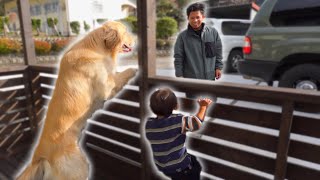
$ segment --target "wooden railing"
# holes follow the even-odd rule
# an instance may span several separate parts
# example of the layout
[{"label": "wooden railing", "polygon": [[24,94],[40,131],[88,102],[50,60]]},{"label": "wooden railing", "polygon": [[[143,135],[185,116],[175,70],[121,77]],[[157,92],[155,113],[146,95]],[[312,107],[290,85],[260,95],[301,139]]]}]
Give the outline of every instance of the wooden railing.
[{"label": "wooden railing", "polygon": [[[137,85],[137,81],[133,81],[130,85],[125,86],[124,90],[110,102],[104,104],[104,107],[100,110],[96,112],[92,118],[88,120],[87,127],[84,131],[81,143],[84,149],[87,153],[93,167],[91,177],[91,179],[130,179],[133,173],[136,178],[140,179],[140,171],[142,160],[141,158],[139,126],[140,121],[139,114],[139,89]],[[42,65],[33,65],[29,67],[28,72],[32,89],[33,108],[35,113],[35,117],[34,122],[30,123],[32,125],[36,124],[35,131],[41,127],[54,87],[57,76],[57,67],[50,65],[46,66]],[[33,135],[33,140],[25,143],[34,142],[37,138]],[[22,160],[16,169],[22,166]],[[126,169],[126,173],[124,173],[122,168]],[[109,171],[106,173],[105,168]]]},{"label": "wooden railing", "polygon": [[[195,81],[180,79],[164,78],[149,78],[148,82],[152,88],[160,85],[172,87],[179,92],[196,92],[200,94],[218,98],[218,102],[214,106],[208,113],[209,118],[206,122],[203,130],[196,133],[189,134],[189,144],[190,152],[199,157],[203,164],[203,171],[202,175],[207,178],[240,179],[316,179],[320,177],[320,132],[318,128],[320,124],[320,92],[299,91],[291,89],[278,89],[270,87],[265,87],[242,85],[227,83],[215,84],[211,82],[203,81],[199,80]],[[181,110],[187,112],[194,110],[196,106],[194,101],[189,99],[181,98]],[[313,114],[307,114],[297,111],[293,111],[296,109],[306,111],[313,110]]]},{"label": "wooden railing", "polygon": [[[320,132],[318,128],[320,124],[319,108],[320,104],[320,94],[316,92],[300,91],[295,90],[232,84],[228,83],[214,84],[206,81],[162,78],[148,78],[147,84],[149,92],[158,87],[172,87],[179,96],[180,108],[181,113],[195,112],[196,104],[194,100],[186,98],[182,93],[189,92],[195,92],[212,97],[217,97],[217,101],[208,113],[208,118],[205,122],[203,130],[188,134],[188,143],[189,153],[196,155],[202,163],[203,169],[201,176],[205,179],[213,179],[217,178],[230,179],[317,179],[320,175]],[[94,113],[93,117],[89,119],[81,141],[93,167],[90,179],[141,179],[151,170],[142,168],[144,164],[149,162],[147,154],[141,153],[144,142],[144,122],[146,118],[140,118],[140,111],[139,96],[145,96],[147,100],[148,94],[140,94],[140,89],[136,80],[129,85],[114,99],[106,103],[102,109]],[[57,69],[52,66],[22,66],[22,67],[6,69],[0,72],[0,103],[1,111],[0,123],[1,174],[11,178],[27,159],[31,148],[34,144],[35,138],[45,114],[55,83]],[[153,171],[149,179],[159,179],[164,178]],[[315,112],[311,114],[300,112],[302,110],[306,111],[311,109]]]},{"label": "wooden railing", "polygon": [[[91,161],[92,169],[90,179],[164,179],[162,176],[153,171],[144,137],[144,122],[150,114],[148,108],[148,93],[156,87],[170,86],[179,94],[180,108],[181,113],[189,113],[194,111],[196,107],[195,101],[187,98],[180,93],[191,92],[197,92],[202,95],[206,94],[212,97],[217,97],[218,100],[208,113],[208,117],[201,131],[188,134],[188,143],[189,153],[196,155],[201,162],[203,169],[201,176],[205,179],[310,179],[320,179],[320,117],[319,113],[320,101],[320,92],[300,91],[224,83],[218,84],[206,81],[162,78],[153,77],[156,71],[155,66],[156,2],[152,0],[141,0],[137,2],[138,17],[139,55],[140,83],[134,82],[114,99],[108,102],[88,120],[87,126],[84,131],[81,143]],[[54,85],[57,69],[52,66],[37,65],[31,31],[29,1],[17,0],[22,39],[24,50],[24,59],[27,66],[0,68],[0,179],[12,179],[17,171],[30,156],[30,150],[34,147],[37,135],[41,127]],[[314,111],[313,115],[297,111]],[[224,1],[218,1],[221,6]],[[247,2],[241,0],[233,2]]]},{"label": "wooden railing", "polygon": [[28,68],[25,66],[21,66],[17,67],[13,67],[1,68],[0,73],[0,165],[1,169],[0,176],[0,180],[2,176],[11,176],[16,168],[16,161],[22,161],[28,153],[26,150],[30,149],[34,130],[32,126],[34,119],[33,109],[30,88],[26,72]]}]

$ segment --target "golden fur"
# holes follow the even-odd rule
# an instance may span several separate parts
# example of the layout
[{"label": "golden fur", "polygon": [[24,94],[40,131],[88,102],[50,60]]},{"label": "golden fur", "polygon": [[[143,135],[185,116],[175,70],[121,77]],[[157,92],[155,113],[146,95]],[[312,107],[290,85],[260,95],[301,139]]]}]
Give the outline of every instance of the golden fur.
[{"label": "golden fur", "polygon": [[101,27],[91,32],[67,51],[62,58],[60,65],[59,72],[52,98],[49,104],[44,126],[37,146],[34,152],[31,162],[19,176],[18,180],[33,180],[37,179],[52,180],[84,180],[88,178],[89,168],[86,157],[82,153],[78,145],[78,141],[83,127],[86,121],[96,109],[103,105],[103,101],[111,98],[119,92],[128,81],[131,78],[135,75],[136,71],[132,69],[128,69],[120,73],[115,74],[116,57],[119,52],[130,50],[132,39],[125,26],[118,22],[111,21],[106,23]]}]

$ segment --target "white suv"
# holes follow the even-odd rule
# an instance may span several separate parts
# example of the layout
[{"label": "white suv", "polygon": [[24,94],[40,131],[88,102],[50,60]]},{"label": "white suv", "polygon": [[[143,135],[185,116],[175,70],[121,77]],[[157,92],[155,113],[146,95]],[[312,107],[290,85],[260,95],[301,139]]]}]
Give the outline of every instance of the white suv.
[{"label": "white suv", "polygon": [[225,71],[228,72],[237,72],[237,63],[239,59],[243,59],[242,46],[243,48],[245,35],[251,23],[251,21],[250,20],[240,19],[222,19],[210,18],[206,18],[206,23],[209,25],[214,27],[218,32],[222,42],[222,50],[223,60],[225,67]]}]

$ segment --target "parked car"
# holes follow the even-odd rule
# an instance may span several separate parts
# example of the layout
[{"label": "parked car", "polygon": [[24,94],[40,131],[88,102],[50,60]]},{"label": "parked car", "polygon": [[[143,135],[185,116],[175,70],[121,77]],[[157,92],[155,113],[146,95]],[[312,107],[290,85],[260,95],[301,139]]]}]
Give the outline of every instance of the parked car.
[{"label": "parked car", "polygon": [[238,19],[222,19],[210,18],[206,18],[206,22],[210,25],[214,27],[218,32],[222,42],[223,57],[223,61],[225,65],[225,70],[228,72],[237,72],[237,64],[238,60],[243,58],[243,54],[242,49],[243,44],[245,35],[249,27],[251,22],[250,20]]},{"label": "parked car", "polygon": [[278,0],[272,1],[270,0],[263,3],[252,22],[245,38],[245,44],[243,48],[244,56],[244,60],[240,60],[238,64],[239,72],[246,78],[257,79],[265,81],[270,85],[275,81],[279,81],[279,86],[293,88],[301,89],[320,90],[320,16],[319,12],[320,6],[320,1],[316,0],[300,1],[302,0]]}]

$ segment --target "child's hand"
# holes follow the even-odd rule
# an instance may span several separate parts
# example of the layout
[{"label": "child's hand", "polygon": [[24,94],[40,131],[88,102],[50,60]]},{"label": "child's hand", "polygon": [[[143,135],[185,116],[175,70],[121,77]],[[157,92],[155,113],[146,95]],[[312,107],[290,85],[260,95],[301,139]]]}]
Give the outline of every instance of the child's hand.
[{"label": "child's hand", "polygon": [[197,101],[200,106],[209,106],[212,102],[212,100],[208,98],[201,98],[203,99],[198,99],[198,101]]}]

